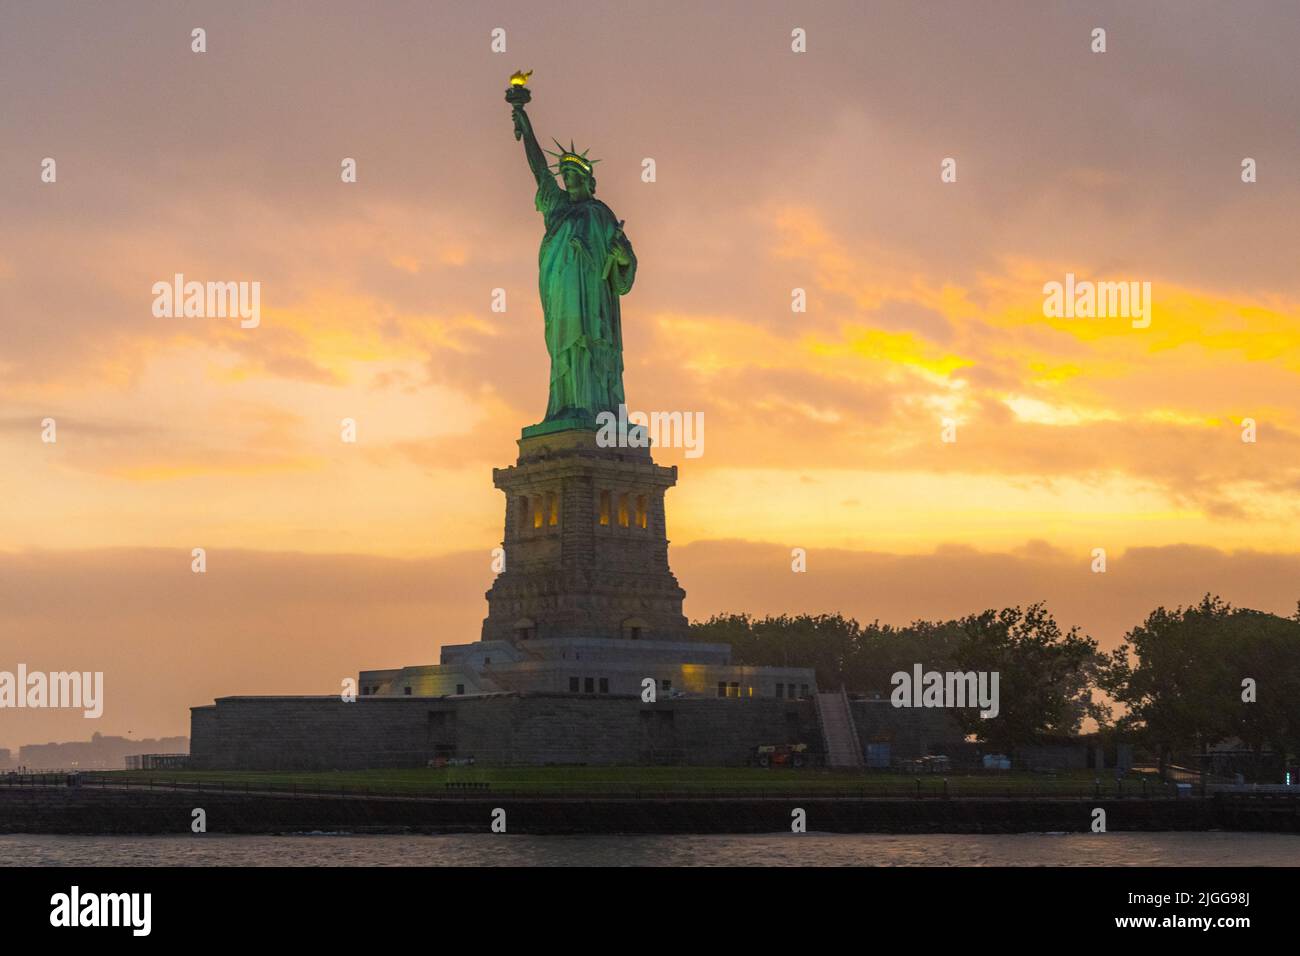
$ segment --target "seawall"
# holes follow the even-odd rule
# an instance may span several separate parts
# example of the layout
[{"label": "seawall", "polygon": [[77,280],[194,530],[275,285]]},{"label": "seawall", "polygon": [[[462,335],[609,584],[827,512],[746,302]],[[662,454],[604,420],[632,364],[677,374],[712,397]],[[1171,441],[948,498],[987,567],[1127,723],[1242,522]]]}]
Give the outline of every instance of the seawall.
[{"label": "seawall", "polygon": [[543,834],[620,833],[738,833],[789,832],[794,809],[805,811],[808,831],[855,833],[963,833],[1088,832],[1095,807],[1105,809],[1107,831],[1225,829],[1300,832],[1300,800],[1262,800],[1239,797],[1164,799],[1009,798],[718,797],[712,796],[650,797],[589,796],[561,797],[471,794],[443,798],[240,792],[189,789],[18,787],[0,790],[0,833],[93,834],[190,834],[195,808],[204,810],[208,834],[255,834],[321,831],[374,832],[490,832],[495,809],[505,809],[507,832]]}]

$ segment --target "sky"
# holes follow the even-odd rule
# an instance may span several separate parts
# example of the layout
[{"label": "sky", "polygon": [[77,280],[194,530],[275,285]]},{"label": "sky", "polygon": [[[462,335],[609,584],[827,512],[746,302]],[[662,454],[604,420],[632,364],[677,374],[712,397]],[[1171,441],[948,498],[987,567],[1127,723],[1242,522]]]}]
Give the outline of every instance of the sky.
[{"label": "sky", "polygon": [[[477,640],[505,508],[490,471],[513,462],[519,430],[545,413],[548,366],[535,280],[541,218],[503,94],[510,72],[530,68],[534,127],[599,157],[597,194],[624,220],[640,266],[623,308],[626,392],[632,409],[703,413],[704,455],[660,447],[655,458],[680,470],[666,501],[671,563],[686,592],[686,615],[836,611],[897,624],[1039,601],[1110,648],[1154,607],[1192,603],[1209,590],[1234,603],[1290,615],[1300,599],[1300,268],[1300,128],[1294,121],[1300,8],[1261,1],[1216,3],[432,3],[5,3],[0,24],[0,670],[103,670],[106,712],[93,722],[64,711],[0,711],[0,746],[109,733],[153,736],[188,732],[188,708],[231,693],[332,693],[357,670],[436,662],[439,646]],[[261,283],[261,320],[155,317],[152,285],[173,277]],[[1087,280],[1151,283],[1152,319],[1045,317],[1044,283]],[[807,573],[791,572],[794,547],[808,551]],[[207,550],[207,573],[190,571],[196,547]],[[343,159],[356,159],[357,182],[341,182]],[[206,30],[207,52],[191,51],[193,28]],[[341,419],[356,421],[357,441],[341,441]],[[1095,27],[1106,29],[1106,52],[1091,52]]]}]

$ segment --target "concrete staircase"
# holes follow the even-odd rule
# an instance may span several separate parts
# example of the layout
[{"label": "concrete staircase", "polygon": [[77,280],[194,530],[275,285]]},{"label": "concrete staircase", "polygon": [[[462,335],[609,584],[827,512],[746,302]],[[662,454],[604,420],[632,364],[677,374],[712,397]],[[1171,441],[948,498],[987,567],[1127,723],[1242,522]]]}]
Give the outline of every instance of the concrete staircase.
[{"label": "concrete staircase", "polygon": [[822,733],[827,766],[833,768],[863,769],[864,763],[863,752],[852,716],[847,695],[842,687],[839,692],[818,692],[815,697],[816,710]]}]

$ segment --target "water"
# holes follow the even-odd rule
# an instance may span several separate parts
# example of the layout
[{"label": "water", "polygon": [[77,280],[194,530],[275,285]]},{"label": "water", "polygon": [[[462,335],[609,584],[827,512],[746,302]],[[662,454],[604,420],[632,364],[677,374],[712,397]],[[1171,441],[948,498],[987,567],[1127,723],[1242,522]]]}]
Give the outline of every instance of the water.
[{"label": "water", "polygon": [[0,863],[11,866],[48,865],[187,866],[235,865],[320,866],[736,866],[811,865],[838,866],[1290,866],[1300,859],[1300,835],[1218,832],[1161,832],[1093,834],[921,835],[841,834],[532,836],[526,835],[428,835],[172,836],[156,837],[0,835]]}]

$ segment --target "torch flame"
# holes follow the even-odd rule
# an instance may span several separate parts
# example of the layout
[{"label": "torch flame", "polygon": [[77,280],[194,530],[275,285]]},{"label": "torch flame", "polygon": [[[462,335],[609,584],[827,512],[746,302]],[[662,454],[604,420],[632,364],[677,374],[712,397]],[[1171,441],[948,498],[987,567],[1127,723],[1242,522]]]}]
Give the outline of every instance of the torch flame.
[{"label": "torch flame", "polygon": [[512,87],[525,87],[528,79],[534,71],[530,70],[526,72],[516,71],[510,78],[510,83]]}]

